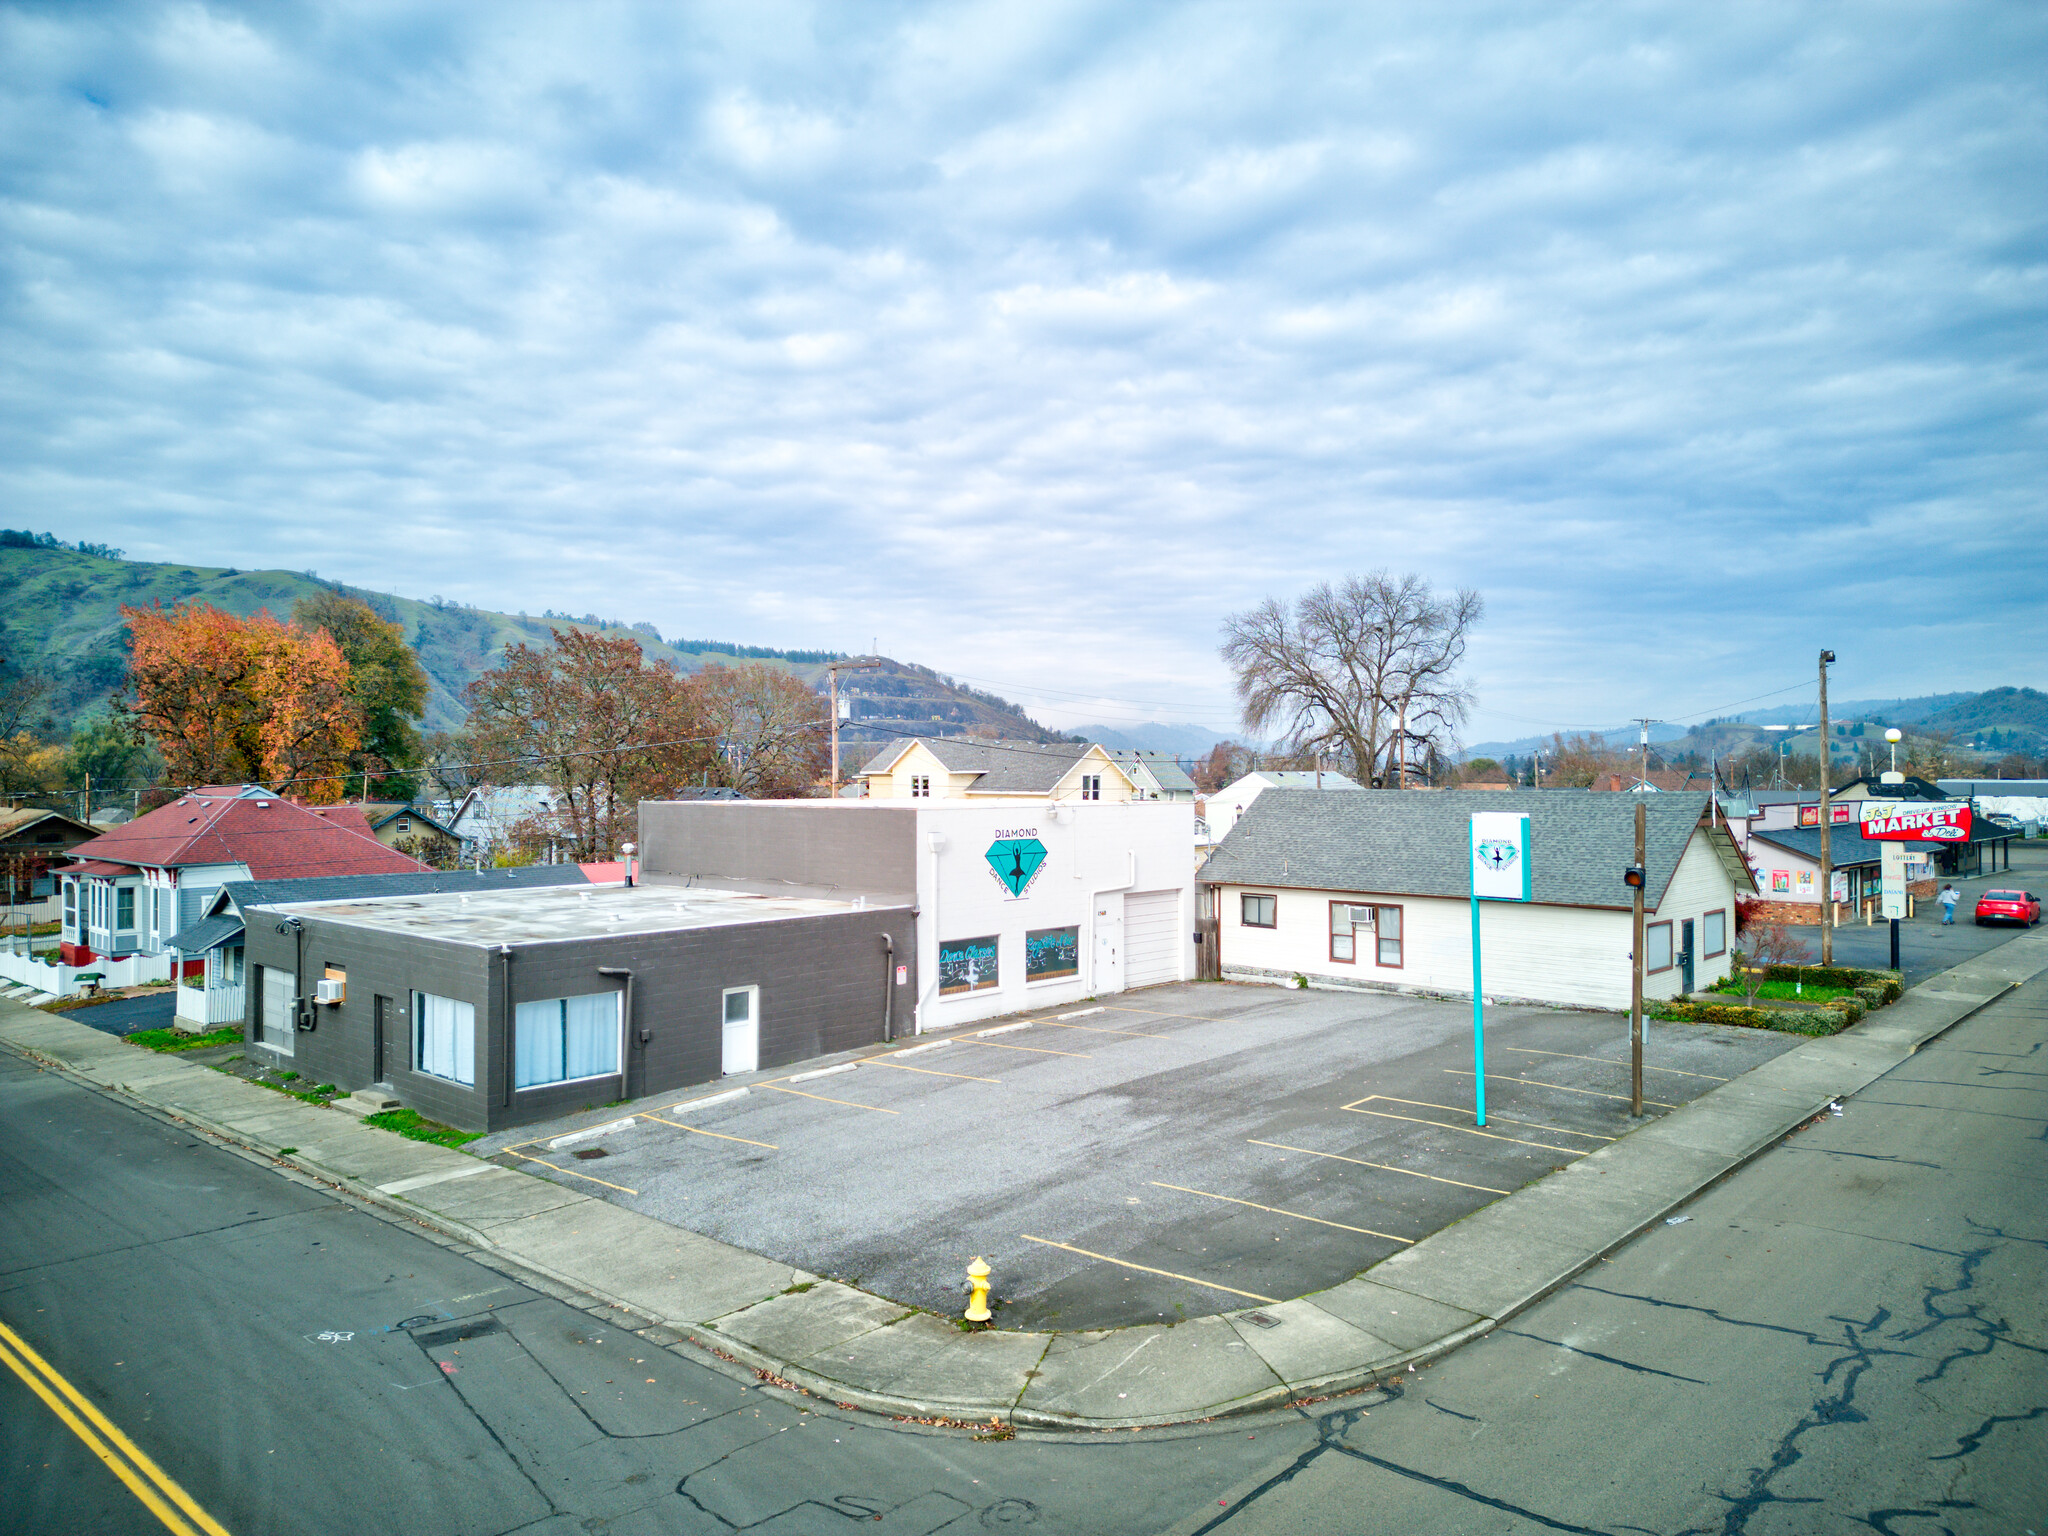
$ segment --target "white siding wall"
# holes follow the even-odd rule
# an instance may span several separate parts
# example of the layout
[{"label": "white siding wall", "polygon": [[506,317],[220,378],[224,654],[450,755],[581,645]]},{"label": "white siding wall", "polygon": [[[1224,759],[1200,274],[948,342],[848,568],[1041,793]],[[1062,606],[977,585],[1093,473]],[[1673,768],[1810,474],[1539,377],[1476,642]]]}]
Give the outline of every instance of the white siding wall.
[{"label": "white siding wall", "polygon": [[1735,887],[1704,833],[1695,832],[1658,909],[1647,917],[1645,923],[1671,921],[1673,965],[1669,970],[1645,976],[1645,996],[1655,998],[1674,997],[1683,985],[1677,959],[1683,920],[1690,919],[1695,923],[1695,989],[1704,989],[1729,974],[1728,952],[1710,959],[1704,956],[1704,913],[1717,908],[1727,912],[1726,944],[1733,946]]},{"label": "white siding wall", "polygon": [[[1461,899],[1229,886],[1222,891],[1220,944],[1225,978],[1304,975],[1314,983],[1373,986],[1471,996],[1470,904]],[[1486,996],[1625,1011],[1630,1003],[1632,920],[1629,911],[1487,901],[1482,903],[1484,984]],[[1343,964],[1329,959],[1329,903],[1332,899],[1404,907],[1403,966],[1398,968],[1377,966],[1361,934],[1357,964]],[[1694,834],[1656,919],[1692,917],[1697,925],[1707,909],[1726,908],[1733,932],[1733,886],[1702,835]],[[1277,897],[1277,926],[1270,930],[1244,926],[1240,894],[1263,889]],[[1703,988],[1727,973],[1727,955],[1704,959],[1696,937],[1696,986]],[[1680,972],[1676,968],[1646,978],[1646,997],[1675,996]]]}]

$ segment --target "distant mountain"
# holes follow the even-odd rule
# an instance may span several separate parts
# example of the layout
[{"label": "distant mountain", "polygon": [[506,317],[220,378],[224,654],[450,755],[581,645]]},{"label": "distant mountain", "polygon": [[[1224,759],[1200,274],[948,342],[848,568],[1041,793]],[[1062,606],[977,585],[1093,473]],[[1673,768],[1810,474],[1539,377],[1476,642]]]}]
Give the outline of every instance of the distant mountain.
[{"label": "distant mountain", "polygon": [[[628,624],[587,615],[501,613],[434,598],[420,600],[350,587],[307,572],[258,571],[127,561],[102,551],[0,542],[0,657],[52,681],[51,729],[63,736],[76,718],[96,711],[125,680],[127,637],[119,607],[202,601],[243,618],[265,608],[283,620],[299,599],[328,589],[354,595],[403,628],[431,681],[424,726],[430,730],[457,727],[465,717],[464,691],[473,679],[497,665],[510,644],[548,645],[553,627],[635,638],[650,658],[667,660],[688,674],[713,664],[760,660],[821,687],[830,653],[662,637],[651,623]],[[927,667],[887,660],[882,668],[841,673],[841,691],[849,705],[841,736],[880,739],[897,734],[949,734],[966,730],[1033,741],[1056,739],[1017,706],[995,695],[958,685]]]},{"label": "distant mountain", "polygon": [[1123,750],[1151,750],[1191,759],[1204,756],[1220,741],[1231,739],[1209,728],[1195,725],[1149,722],[1142,725],[1114,728],[1104,725],[1086,725],[1073,728],[1070,734],[1107,747]]},{"label": "distant mountain", "polygon": [[[1506,741],[1481,742],[1465,746],[1460,761],[1483,756],[1497,760],[1505,756],[1523,756],[1537,749],[1548,749],[1552,743],[1552,734],[1547,733]],[[1591,734],[1610,746],[1632,746],[1640,741],[1640,727],[1631,724],[1600,731],[1585,732],[1571,731],[1562,732],[1568,738]],[[1650,728],[1651,742],[1664,742],[1684,737],[1685,728],[1659,723]]]}]

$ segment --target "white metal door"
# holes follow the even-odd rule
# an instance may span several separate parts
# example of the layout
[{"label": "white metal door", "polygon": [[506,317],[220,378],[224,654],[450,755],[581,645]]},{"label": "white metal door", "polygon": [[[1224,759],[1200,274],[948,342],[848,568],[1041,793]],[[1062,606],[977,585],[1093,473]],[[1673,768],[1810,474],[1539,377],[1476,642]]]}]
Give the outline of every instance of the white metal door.
[{"label": "white metal door", "polygon": [[723,997],[722,1071],[725,1075],[757,1071],[759,1051],[758,987],[726,989]]},{"label": "white metal door", "polygon": [[1093,920],[1095,951],[1091,990],[1097,994],[1117,992],[1123,990],[1123,929],[1124,925],[1123,898],[1119,893],[1097,898]]},{"label": "white metal door", "polygon": [[263,972],[260,1023],[262,1041],[286,1054],[293,1054],[295,1042],[294,1005],[296,994],[296,975],[276,968],[266,967]]},{"label": "white metal door", "polygon": [[1124,897],[1124,975],[1127,988],[1183,980],[1179,891],[1131,893]]}]

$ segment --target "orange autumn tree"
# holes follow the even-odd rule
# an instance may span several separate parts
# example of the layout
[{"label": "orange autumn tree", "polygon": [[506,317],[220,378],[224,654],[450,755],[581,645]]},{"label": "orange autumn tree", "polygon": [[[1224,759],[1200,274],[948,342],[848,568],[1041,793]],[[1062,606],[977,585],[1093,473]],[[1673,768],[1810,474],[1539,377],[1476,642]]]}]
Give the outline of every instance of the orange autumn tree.
[{"label": "orange autumn tree", "polygon": [[194,602],[173,609],[121,607],[132,636],[128,696],[115,704],[131,727],[157,745],[172,783],[261,783],[318,804],[341,799],[347,761],[362,741],[363,721],[350,689],[349,664],[329,634],[281,623],[264,610],[242,620],[209,605]]}]

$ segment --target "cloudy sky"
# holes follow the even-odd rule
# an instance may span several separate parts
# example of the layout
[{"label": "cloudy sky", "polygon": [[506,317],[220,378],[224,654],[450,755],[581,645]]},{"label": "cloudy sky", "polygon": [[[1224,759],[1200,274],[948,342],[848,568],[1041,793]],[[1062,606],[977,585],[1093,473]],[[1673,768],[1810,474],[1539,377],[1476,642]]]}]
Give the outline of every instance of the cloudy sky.
[{"label": "cloudy sky", "polygon": [[112,543],[143,559],[287,568],[504,609],[593,611],[688,636],[890,653],[997,687],[1053,723],[1236,720],[1216,633],[1224,615],[1328,577],[1386,567],[1484,593],[1470,739],[1795,701],[1829,644],[1841,698],[2047,682],[2048,10],[2035,4],[1474,6],[981,4],[435,5],[395,3],[0,6],[0,523]]}]

